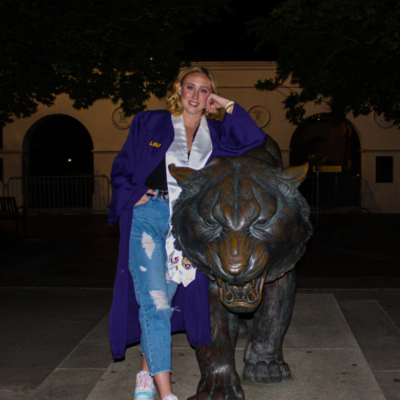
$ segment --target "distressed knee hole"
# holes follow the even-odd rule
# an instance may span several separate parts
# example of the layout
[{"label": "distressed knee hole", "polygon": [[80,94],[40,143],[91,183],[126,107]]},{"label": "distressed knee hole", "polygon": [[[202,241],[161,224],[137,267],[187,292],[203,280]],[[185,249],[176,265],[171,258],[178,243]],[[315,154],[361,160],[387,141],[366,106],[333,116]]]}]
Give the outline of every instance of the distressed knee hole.
[{"label": "distressed knee hole", "polygon": [[140,266],[140,270],[143,272],[146,272],[147,270],[148,269],[142,266]]},{"label": "distressed knee hole", "polygon": [[161,290],[155,290],[149,292],[151,296],[153,299],[154,304],[157,310],[165,309],[169,309],[170,307],[168,301],[165,296],[164,292]]},{"label": "distressed knee hole", "polygon": [[142,242],[142,246],[145,251],[148,258],[151,259],[155,248],[155,244],[151,236],[149,235],[145,232],[143,232],[142,239],[141,244]]}]

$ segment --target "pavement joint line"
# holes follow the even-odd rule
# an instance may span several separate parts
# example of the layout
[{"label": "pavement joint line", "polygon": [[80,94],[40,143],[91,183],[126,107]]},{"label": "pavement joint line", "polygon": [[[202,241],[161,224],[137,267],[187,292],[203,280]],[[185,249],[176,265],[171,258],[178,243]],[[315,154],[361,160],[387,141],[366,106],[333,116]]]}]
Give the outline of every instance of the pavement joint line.
[{"label": "pavement joint line", "polygon": [[383,370],[370,367],[372,371],[383,372],[391,373],[396,372],[400,372],[400,370]]},{"label": "pavement joint line", "polygon": [[[104,320],[109,319],[109,311],[100,321],[87,335],[83,338],[82,339],[74,349],[69,353],[67,357],[68,357],[84,342],[86,338],[90,335],[102,324]],[[64,361],[63,359],[59,365]],[[56,369],[58,368],[57,366]]]},{"label": "pavement joint line", "polygon": [[[64,359],[58,364],[61,365],[64,361],[64,360],[74,353],[77,348],[84,342],[86,338],[90,335],[102,324],[104,320],[109,318],[109,313],[107,313],[93,329],[84,337],[82,339],[72,351],[67,355],[65,359]],[[58,366],[48,375],[51,376],[54,371],[64,369],[61,367],[60,369]],[[81,368],[64,368],[68,370],[80,369]],[[103,368],[100,369],[103,370]],[[82,368],[85,369],[87,368]]]},{"label": "pavement joint line", "polygon": [[379,308],[381,309],[381,311],[390,322],[400,334],[400,329],[391,318],[387,313],[380,303],[376,300],[371,300],[369,301],[373,301],[377,303]]},{"label": "pavement joint line", "polygon": [[64,371],[75,370],[92,371],[103,371],[107,370],[108,366],[107,368],[78,368],[80,367],[74,368],[62,368],[56,367],[54,371]]},{"label": "pavement joint line", "polygon": [[25,390],[13,389],[0,389],[0,392],[18,393],[34,393],[35,391],[36,390],[30,389]]},{"label": "pavement joint line", "polygon": [[[108,369],[106,368],[64,368],[56,367],[44,380],[33,392],[35,393],[39,392],[41,387],[44,385],[46,381],[50,379],[53,374],[57,371],[72,371],[76,370],[97,371],[105,371]],[[93,329],[83,338],[82,339],[78,344],[59,364],[60,366],[64,361],[64,360],[74,353],[77,348],[82,344],[89,335],[93,332],[102,324],[104,320],[109,318],[109,313],[107,313]]]},{"label": "pavement joint line", "polygon": [[341,315],[342,319],[347,326],[350,331],[350,332],[353,337],[356,347],[359,351],[365,362],[367,366],[369,366],[368,362],[354,334],[351,329],[350,325],[341,307],[340,306],[338,299],[337,300],[333,294],[332,294],[335,304],[337,308],[337,312]]}]

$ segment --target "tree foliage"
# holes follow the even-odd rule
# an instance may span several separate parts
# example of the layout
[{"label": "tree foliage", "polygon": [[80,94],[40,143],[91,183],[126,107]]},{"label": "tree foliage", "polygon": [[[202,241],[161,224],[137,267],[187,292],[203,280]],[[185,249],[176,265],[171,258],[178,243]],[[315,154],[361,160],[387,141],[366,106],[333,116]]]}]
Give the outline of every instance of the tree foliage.
[{"label": "tree foliage", "polygon": [[290,121],[296,124],[302,121],[305,113],[304,106],[309,102],[320,103],[324,101],[329,105],[335,118],[340,119],[350,112],[355,116],[368,114],[373,110],[379,114],[384,113],[386,119],[400,123],[400,1],[394,0],[285,0],[266,18],[260,17],[252,22],[251,31],[259,37],[259,50],[266,42],[271,42],[281,47],[277,62],[278,66],[275,78],[258,82],[256,87],[261,90],[274,90],[288,82],[290,86],[297,86],[301,90],[293,90],[283,103],[287,111],[286,116]]},{"label": "tree foliage", "polygon": [[144,103],[152,93],[159,97],[165,95],[167,85],[177,73],[180,67],[187,62],[183,49],[183,38],[190,33],[193,26],[212,20],[218,7],[226,6],[227,0],[89,0],[0,0],[0,112],[6,122],[11,122],[14,117],[28,117],[36,111],[39,103],[51,106],[58,94],[65,93],[73,100],[73,106],[78,109],[87,108],[99,99],[110,99],[115,103],[122,101],[123,109],[129,114],[145,109]]}]

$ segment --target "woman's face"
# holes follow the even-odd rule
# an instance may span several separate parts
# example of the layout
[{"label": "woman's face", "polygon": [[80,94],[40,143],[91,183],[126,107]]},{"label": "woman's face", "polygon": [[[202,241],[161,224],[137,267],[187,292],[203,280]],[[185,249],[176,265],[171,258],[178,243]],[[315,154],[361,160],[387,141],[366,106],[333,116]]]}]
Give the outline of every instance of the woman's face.
[{"label": "woman's face", "polygon": [[181,97],[180,99],[184,109],[184,113],[190,114],[191,115],[202,114],[204,108],[206,108],[206,103],[208,98],[212,92],[212,85],[210,79],[204,75],[199,73],[192,73],[185,77],[182,83],[178,83],[178,93]]}]

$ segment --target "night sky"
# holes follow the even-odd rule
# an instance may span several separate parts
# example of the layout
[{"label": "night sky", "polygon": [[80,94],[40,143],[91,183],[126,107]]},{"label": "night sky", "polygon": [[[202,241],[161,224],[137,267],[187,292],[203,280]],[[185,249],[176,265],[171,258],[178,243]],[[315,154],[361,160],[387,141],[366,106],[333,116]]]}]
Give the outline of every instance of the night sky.
[{"label": "night sky", "polygon": [[265,46],[262,52],[255,52],[254,49],[258,38],[248,35],[246,23],[260,16],[267,16],[270,12],[280,1],[278,0],[267,0],[262,3],[252,1],[234,0],[231,5],[232,13],[228,13],[224,11],[219,12],[219,22],[211,24],[205,24],[199,27],[195,27],[194,34],[187,37],[186,42],[186,53],[191,61],[275,61],[277,56],[278,51],[277,47],[270,45]]}]

